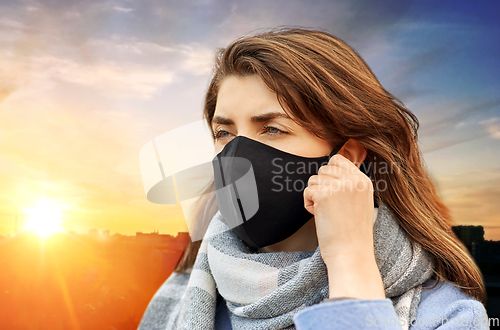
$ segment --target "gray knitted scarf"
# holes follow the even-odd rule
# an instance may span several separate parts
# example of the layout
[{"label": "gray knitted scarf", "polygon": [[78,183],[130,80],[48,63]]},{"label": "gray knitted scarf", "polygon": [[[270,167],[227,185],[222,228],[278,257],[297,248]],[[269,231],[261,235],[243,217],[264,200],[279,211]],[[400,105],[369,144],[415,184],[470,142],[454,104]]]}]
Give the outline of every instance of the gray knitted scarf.
[{"label": "gray knitted scarf", "polygon": [[[327,270],[320,254],[319,248],[313,252],[293,252],[259,253],[252,251],[222,222],[220,211],[212,219],[198,254],[185,291],[168,318],[167,329],[213,329],[218,292],[225,299],[228,308],[233,329],[295,329],[292,317],[299,311],[328,298],[328,285]],[[417,308],[420,300],[422,284],[432,276],[432,262],[427,253],[416,242],[412,245],[406,234],[400,227],[392,211],[381,202],[374,227],[374,244],[376,261],[382,276],[386,296],[391,299],[398,316],[406,328],[416,317]]]}]

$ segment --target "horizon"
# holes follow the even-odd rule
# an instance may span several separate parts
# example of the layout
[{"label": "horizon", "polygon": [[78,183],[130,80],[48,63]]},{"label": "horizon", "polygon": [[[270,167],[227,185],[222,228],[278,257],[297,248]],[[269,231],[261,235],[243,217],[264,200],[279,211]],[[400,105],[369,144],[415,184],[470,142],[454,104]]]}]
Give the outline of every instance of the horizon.
[{"label": "horizon", "polygon": [[[148,235],[153,234],[166,236],[170,236],[174,238],[185,238],[190,233],[187,231],[180,231],[174,234],[164,233],[159,232],[158,230],[154,230],[150,232],[136,232],[132,234],[128,234],[117,232],[112,232],[108,229],[99,230],[95,228],[91,228],[86,232],[78,232],[71,230],[56,232],[51,233],[50,235],[44,237],[39,235],[32,230],[26,229],[11,234],[5,235],[0,235],[0,238],[13,238],[24,235],[33,236],[37,237],[42,240],[50,240],[51,237],[58,235],[79,235],[90,236],[109,237],[117,235],[129,237],[136,237],[140,234],[144,234]],[[483,226],[479,225],[469,225],[465,224],[463,225],[452,226],[452,230],[459,227],[480,227],[485,231]],[[484,241],[500,242],[500,240],[491,240],[486,239],[483,234]]]}]

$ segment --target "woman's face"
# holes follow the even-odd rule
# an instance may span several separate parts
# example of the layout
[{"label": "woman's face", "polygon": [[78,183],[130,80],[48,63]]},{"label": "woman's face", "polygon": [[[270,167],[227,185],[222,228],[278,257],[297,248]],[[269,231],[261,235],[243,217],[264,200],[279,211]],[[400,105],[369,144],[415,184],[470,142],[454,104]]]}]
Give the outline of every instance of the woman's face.
[{"label": "woman's face", "polygon": [[289,153],[305,157],[319,157],[329,155],[332,149],[328,142],[319,138],[294,122],[285,112],[278,101],[276,94],[272,92],[257,75],[245,77],[231,76],[225,78],[220,85],[212,126],[215,137],[215,150],[218,154],[227,143],[237,136],[244,136]]}]

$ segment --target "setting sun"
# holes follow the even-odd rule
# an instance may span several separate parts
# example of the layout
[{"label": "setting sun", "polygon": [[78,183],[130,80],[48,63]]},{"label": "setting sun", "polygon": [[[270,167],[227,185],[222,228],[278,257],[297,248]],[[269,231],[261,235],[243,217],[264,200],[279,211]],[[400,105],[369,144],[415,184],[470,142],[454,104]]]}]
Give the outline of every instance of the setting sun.
[{"label": "setting sun", "polygon": [[39,204],[35,208],[28,210],[29,218],[28,222],[24,229],[27,230],[31,230],[38,235],[42,237],[46,237],[54,233],[62,231],[61,225],[62,219],[61,214],[61,210],[53,205],[52,205],[47,201],[44,200],[39,202]]}]

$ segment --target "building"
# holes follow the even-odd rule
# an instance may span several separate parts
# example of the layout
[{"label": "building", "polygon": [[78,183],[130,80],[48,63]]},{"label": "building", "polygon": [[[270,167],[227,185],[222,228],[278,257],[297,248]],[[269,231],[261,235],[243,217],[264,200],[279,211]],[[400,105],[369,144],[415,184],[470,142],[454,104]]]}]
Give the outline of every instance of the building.
[{"label": "building", "polygon": [[493,263],[499,264],[496,266],[500,266],[500,241],[484,241],[480,242],[473,242],[473,256],[476,262],[483,264],[495,264]]},{"label": "building", "polygon": [[174,236],[166,234],[160,234],[156,231],[152,233],[146,233],[136,232],[136,242],[141,245],[154,247],[155,249],[162,250],[179,251],[183,251],[190,238],[188,233],[181,232]]},{"label": "building", "polygon": [[480,242],[484,242],[484,228],[481,226],[475,226],[470,225],[466,226],[457,226],[451,227],[456,236],[461,240],[471,253],[473,253],[472,248],[474,243]]}]

